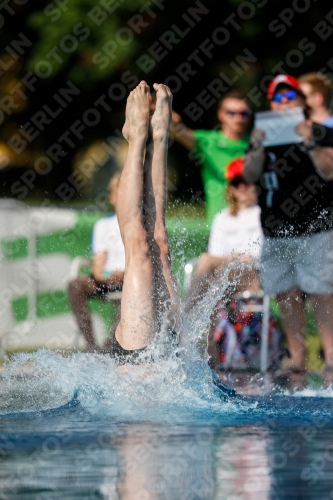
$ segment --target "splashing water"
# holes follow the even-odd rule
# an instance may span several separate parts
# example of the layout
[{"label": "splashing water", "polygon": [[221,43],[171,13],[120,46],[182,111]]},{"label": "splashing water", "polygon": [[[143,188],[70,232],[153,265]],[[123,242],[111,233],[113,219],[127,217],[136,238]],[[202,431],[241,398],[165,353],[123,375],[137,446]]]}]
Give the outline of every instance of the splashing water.
[{"label": "splashing water", "polygon": [[141,366],[127,365],[128,373],[124,373],[115,363],[113,357],[95,354],[75,353],[64,357],[61,352],[41,350],[35,353],[19,353],[6,363],[1,390],[4,409],[32,409],[40,407],[55,407],[70,399],[74,391],[79,391],[80,404],[91,413],[128,421],[157,420],[172,421],[176,418],[182,420],[198,414],[202,416],[221,411],[221,401],[212,382],[212,374],[206,359],[202,359],[198,351],[198,339],[203,337],[207,332],[213,305],[217,300],[217,294],[221,294],[222,280],[219,280],[208,292],[200,304],[190,316],[184,316],[180,346],[170,350],[170,345],[166,346],[165,335],[157,334],[154,345],[147,351],[153,354],[155,362]]},{"label": "splashing water", "polygon": [[[98,418],[110,418],[114,421],[125,422],[159,422],[170,423],[215,421],[221,424],[221,418],[227,423],[259,421],[288,414],[294,419],[303,409],[285,407],[279,402],[278,408],[259,398],[237,398],[224,402],[212,382],[212,373],[207,363],[208,354],[205,360],[198,350],[198,340],[206,336],[214,306],[226,287],[226,281],[223,277],[213,283],[201,301],[188,315],[183,315],[183,321],[180,346],[174,349],[166,348],[165,335],[158,334],[151,350],[156,360],[154,363],[139,366],[127,364],[128,372],[124,373],[110,356],[95,354],[75,353],[65,356],[60,352],[52,352],[44,349],[32,354],[22,353],[16,354],[5,366],[5,370],[0,387],[1,395],[1,412],[34,410],[58,407],[70,400],[74,392],[78,391],[80,404],[83,409]],[[327,398],[333,394],[330,390],[316,392],[307,390],[300,394],[305,397],[320,396]],[[312,418],[316,417],[316,410],[308,408]],[[159,354],[164,353],[163,359]]]},{"label": "splashing water", "polygon": [[[6,363],[5,372],[0,379],[0,446],[3,458],[0,469],[0,498],[42,500],[48,498],[94,498],[131,500],[135,498],[160,498],[200,500],[211,498],[295,498],[314,499],[309,484],[320,465],[321,499],[331,493],[332,461],[331,448],[327,448],[333,427],[332,390],[318,391],[307,389],[295,395],[236,397],[225,401],[212,383],[212,373],[205,357],[198,353],[198,340],[206,337],[213,308],[227,285],[224,276],[212,285],[200,303],[183,320],[180,347],[171,350],[161,331],[150,351],[157,358],[154,364],[143,366],[128,366],[128,373],[123,373],[110,356],[77,352],[72,354],[42,350],[32,354],[19,353]],[[67,404],[77,390],[79,404]],[[328,457],[325,465],[320,456]]]}]

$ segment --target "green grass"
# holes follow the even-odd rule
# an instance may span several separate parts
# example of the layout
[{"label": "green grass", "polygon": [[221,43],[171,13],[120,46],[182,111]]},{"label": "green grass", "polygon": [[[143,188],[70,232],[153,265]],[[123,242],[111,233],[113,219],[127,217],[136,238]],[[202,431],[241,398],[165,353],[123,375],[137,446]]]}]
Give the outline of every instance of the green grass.
[{"label": "green grass", "polygon": [[184,219],[195,219],[203,221],[205,220],[205,205],[197,203],[189,204],[188,202],[179,200],[173,200],[168,203],[166,212],[167,218],[173,218],[181,220]]}]

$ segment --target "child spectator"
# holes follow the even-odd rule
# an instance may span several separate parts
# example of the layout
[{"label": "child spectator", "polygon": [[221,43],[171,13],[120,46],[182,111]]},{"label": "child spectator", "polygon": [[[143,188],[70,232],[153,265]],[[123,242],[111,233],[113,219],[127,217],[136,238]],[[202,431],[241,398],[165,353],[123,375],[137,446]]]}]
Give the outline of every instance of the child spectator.
[{"label": "child spectator", "polygon": [[[208,251],[200,256],[189,290],[186,302],[186,311],[191,310],[207,291],[212,281],[224,276],[230,285],[224,292],[224,298],[230,297],[233,293],[248,290],[257,291],[261,289],[257,270],[260,256],[263,235],[260,223],[260,209],[257,205],[257,198],[255,186],[244,179],[243,174],[243,168],[244,160],[240,158],[231,162],[226,169],[226,177],[228,181],[227,195],[229,200],[230,206],[219,212],[214,218],[208,246]],[[216,363],[216,351],[213,337],[215,326],[216,316],[212,320],[212,326],[208,338],[208,352],[211,357],[211,365]]]}]

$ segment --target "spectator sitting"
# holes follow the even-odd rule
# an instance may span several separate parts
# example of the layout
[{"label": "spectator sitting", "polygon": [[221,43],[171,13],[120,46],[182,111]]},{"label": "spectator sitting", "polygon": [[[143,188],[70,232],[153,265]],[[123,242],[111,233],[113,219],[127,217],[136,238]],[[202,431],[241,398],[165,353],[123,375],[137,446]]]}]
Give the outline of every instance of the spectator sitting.
[{"label": "spectator sitting", "polygon": [[[280,375],[293,387],[303,387],[306,382],[305,316],[301,291],[307,293],[313,307],[325,354],[327,379],[332,378],[333,368],[333,269],[332,261],[333,247],[332,190],[330,180],[333,175],[333,148],[324,148],[313,142],[309,134],[309,124],[304,122],[296,126],[296,131],[305,138],[303,143],[262,147],[261,142],[265,136],[263,131],[253,130],[250,149],[246,156],[244,175],[248,182],[255,182],[260,190],[259,201],[264,238],[262,254],[261,276],[264,292],[269,295],[276,294],[289,347],[290,363]],[[281,111],[301,106],[305,110],[305,98],[302,93],[297,79],[288,75],[279,75],[273,79],[268,88],[268,97],[272,111]]]},{"label": "spectator sitting", "polygon": [[189,311],[207,291],[212,280],[222,275],[227,265],[231,262],[246,262],[251,263],[246,274],[239,277],[237,292],[247,287],[257,291],[260,287],[256,270],[260,255],[262,236],[260,220],[260,209],[256,203],[256,190],[254,184],[248,183],[243,177],[243,159],[237,159],[230,163],[226,172],[228,183],[227,195],[230,201],[230,207],[224,209],[217,214],[214,219],[208,245],[208,251],[200,256],[187,298],[186,307]]},{"label": "spectator sitting", "polygon": [[[95,340],[93,333],[91,314],[87,304],[87,299],[93,297],[98,297],[102,298],[109,292],[114,290],[121,289],[123,281],[125,264],[125,257],[124,248],[119,228],[116,214],[101,218],[95,223],[93,231],[92,242],[93,263],[91,276],[81,276],[73,280],[69,283],[68,290],[72,308],[80,329],[87,343],[87,352],[98,352],[100,349]],[[119,173],[113,176],[109,183],[109,199],[111,204],[115,206],[120,175]],[[120,300],[115,302],[118,308],[120,307]]]},{"label": "spectator sitting", "polygon": [[309,117],[312,122],[318,123],[330,128],[333,128],[333,117],[330,113],[329,108],[332,97],[332,81],[326,76],[319,72],[303,74],[298,80],[299,82],[300,88],[306,99],[306,104],[309,110]]},{"label": "spectator sitting", "polygon": [[[243,179],[243,159],[237,159],[230,163],[226,171],[228,182],[227,194],[230,202],[230,207],[224,209],[215,216],[209,240],[208,251],[200,256],[191,284],[186,301],[186,311],[191,310],[207,291],[212,281],[222,276],[228,266],[233,263],[228,275],[228,280],[233,283],[232,293],[247,290],[257,291],[261,288],[257,271],[261,248],[262,238],[262,233],[260,221],[260,209],[256,203],[257,198],[255,186]],[[208,353],[211,357],[211,363],[214,364],[216,355],[213,337],[215,325],[215,318],[212,318],[212,327],[208,339]],[[230,295],[230,289],[224,293]]]},{"label": "spectator sitting", "polygon": [[227,183],[225,173],[227,165],[234,159],[244,156],[248,146],[249,140],[248,130],[251,122],[251,112],[245,95],[238,91],[230,91],[224,95],[219,102],[217,115],[221,126],[218,130],[191,130],[183,124],[180,114],[173,112],[170,133],[175,140],[187,148],[194,149],[194,153],[198,154],[202,163],[202,175],[204,186],[207,209],[207,217],[210,222],[219,211],[227,205],[225,194]]}]

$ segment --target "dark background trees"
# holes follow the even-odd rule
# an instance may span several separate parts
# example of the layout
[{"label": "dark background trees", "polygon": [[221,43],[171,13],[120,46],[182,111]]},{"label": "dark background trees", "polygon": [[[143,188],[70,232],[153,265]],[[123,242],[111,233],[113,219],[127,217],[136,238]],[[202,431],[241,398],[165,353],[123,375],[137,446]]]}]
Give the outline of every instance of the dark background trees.
[{"label": "dark background trees", "polygon": [[[233,86],[246,91],[255,109],[266,107],[265,91],[270,78],[281,72],[297,75],[309,71],[322,70],[330,76],[333,66],[333,56],[330,49],[333,38],[333,11],[324,0],[283,0],[276,2],[269,0],[178,1],[144,0],[67,0],[45,1],[9,0],[0,7],[1,49],[0,121],[1,125],[0,156],[2,196],[18,197],[23,200],[46,199],[71,202],[91,196],[94,179],[101,183],[106,177],[98,176],[105,166],[106,153],[117,148],[127,94],[140,79],[146,79],[150,85],[156,81],[168,82],[174,94],[174,107],[192,128],[211,128],[217,125],[216,104],[219,95]],[[174,197],[181,198],[200,197],[202,190],[197,158],[175,144],[170,149],[171,181],[175,186]],[[95,165],[79,154],[91,146]],[[95,145],[104,141],[102,147]]]}]

